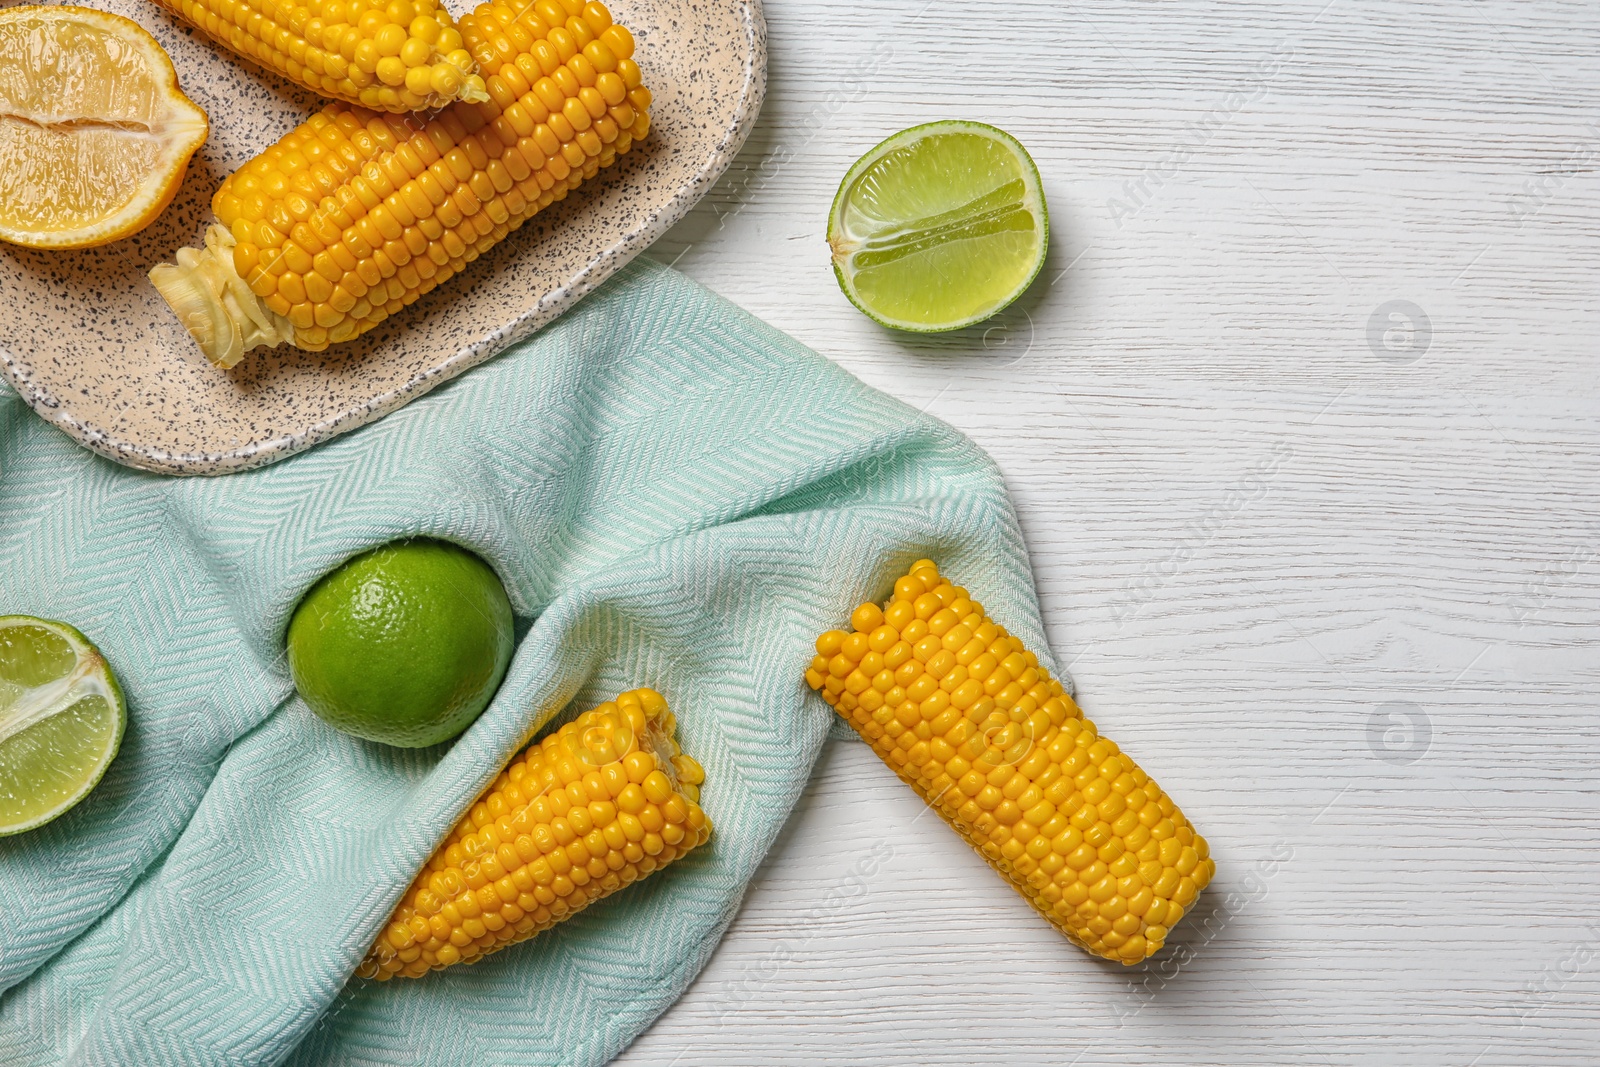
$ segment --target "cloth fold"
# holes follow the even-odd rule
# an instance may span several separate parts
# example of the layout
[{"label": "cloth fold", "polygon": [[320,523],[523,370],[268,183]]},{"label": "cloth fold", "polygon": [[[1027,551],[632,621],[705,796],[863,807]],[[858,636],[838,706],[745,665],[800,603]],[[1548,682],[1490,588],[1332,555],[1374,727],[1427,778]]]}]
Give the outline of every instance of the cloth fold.
[{"label": "cloth fold", "polygon": [[[641,259],[529,342],[377,423],[268,468],[214,480],[174,480],[124,469],[78,448],[0,388],[0,611],[72,621],[103,649],[125,685],[131,719],[121,751],[97,790],[60,820],[0,845],[0,1065],[419,1064],[599,1064],[611,1059],[685,989],[706,961],[806,782],[833,715],[801,680],[815,638],[922,555],[934,558],[1033,648],[1046,649],[1025,549],[999,474],[989,458],[956,431],[878,392],[674,272]],[[382,984],[349,977],[411,877],[458,816],[532,734],[559,716],[645,683],[665,693],[680,723],[680,741],[707,769],[702,802],[716,829],[710,845],[536,938],[470,966]],[[416,752],[391,749],[331,731],[295,697],[283,656],[284,629],[298,599],[320,575],[361,550],[413,534],[452,540],[482,555],[504,579],[523,634],[504,684],[486,713],[455,742]]]}]

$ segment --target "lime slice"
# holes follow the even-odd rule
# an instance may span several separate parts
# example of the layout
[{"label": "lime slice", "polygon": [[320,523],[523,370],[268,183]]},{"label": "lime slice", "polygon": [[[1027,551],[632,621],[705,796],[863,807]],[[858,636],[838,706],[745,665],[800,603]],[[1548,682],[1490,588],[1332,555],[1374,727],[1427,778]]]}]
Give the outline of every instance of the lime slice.
[{"label": "lime slice", "polygon": [[835,272],[845,295],[868,316],[888,327],[920,332],[957,330],[993,316],[1024,292],[1042,267],[1048,242],[1048,215],[1037,169],[1024,147],[1004,131],[980,123],[950,120],[908,129],[886,140],[856,162],[842,182],[831,211],[828,232]]},{"label": "lime slice", "polygon": [[124,729],[125,711],[121,690],[106,660],[80,632],[66,624],[22,616],[0,617],[0,835],[19,833],[45,824],[71,808],[93,789],[116,754]]}]

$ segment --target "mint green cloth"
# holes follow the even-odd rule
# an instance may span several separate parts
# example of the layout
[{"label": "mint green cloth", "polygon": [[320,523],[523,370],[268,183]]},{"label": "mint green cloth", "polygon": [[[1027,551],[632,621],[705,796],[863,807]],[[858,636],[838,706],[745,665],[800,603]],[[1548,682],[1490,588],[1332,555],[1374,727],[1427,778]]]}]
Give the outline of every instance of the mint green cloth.
[{"label": "mint green cloth", "polygon": [[[814,640],[922,555],[935,558],[1035,649],[1045,649],[1025,548],[996,467],[956,431],[885,396],[672,271],[640,261],[530,341],[375,424],[266,469],[213,480],[141,475],[84,452],[0,387],[0,611],[68,620],[107,653],[127,692],[131,720],[120,754],[92,796],[51,826],[0,842],[0,1063],[172,1067],[226,1064],[596,1065],[612,1058],[684,990],[707,960],[806,782],[833,715],[802,681]],[[402,891],[454,820],[533,732],[559,714],[644,683],[662,690],[678,715],[682,743],[707,769],[702,801],[716,828],[710,845],[533,940],[468,967],[382,984],[350,977]],[[410,534],[451,539],[483,555],[504,579],[519,620],[519,649],[493,706],[454,744],[402,752],[326,728],[294,695],[282,648],[294,604],[319,576],[356,552]]]}]

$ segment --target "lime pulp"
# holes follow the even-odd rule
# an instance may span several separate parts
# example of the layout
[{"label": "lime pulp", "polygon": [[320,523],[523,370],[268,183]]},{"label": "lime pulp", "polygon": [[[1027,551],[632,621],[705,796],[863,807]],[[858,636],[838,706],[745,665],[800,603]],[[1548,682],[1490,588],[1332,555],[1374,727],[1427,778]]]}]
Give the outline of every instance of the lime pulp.
[{"label": "lime pulp", "polygon": [[1024,292],[1041,269],[1048,244],[1048,214],[1037,169],[1024,147],[1006,132],[981,123],[948,120],[907,129],[883,142],[856,162],[842,182],[831,211],[828,232],[836,276],[845,294],[868,316],[888,327],[919,332],[956,330],[994,316]]},{"label": "lime pulp", "polygon": [[106,660],[82,634],[67,624],[22,616],[0,617],[0,835],[19,833],[46,824],[75,805],[95,787],[116,754],[124,730],[125,708],[120,688]]}]

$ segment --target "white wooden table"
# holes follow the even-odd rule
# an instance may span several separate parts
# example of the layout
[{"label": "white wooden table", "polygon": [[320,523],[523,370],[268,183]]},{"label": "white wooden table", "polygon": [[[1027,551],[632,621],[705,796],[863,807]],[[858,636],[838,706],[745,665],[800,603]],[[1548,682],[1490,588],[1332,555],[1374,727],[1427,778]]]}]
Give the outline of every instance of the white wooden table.
[{"label": "white wooden table", "polygon": [[[1442,1064],[1600,1065],[1600,649],[1600,368],[1595,364],[1600,240],[1600,10],[1587,0],[1308,0],[1302,2],[768,0],[772,83],[760,128],[719,188],[652,252],[885,390],[953,422],[997,457],[1021,510],[1057,655],[1072,666],[1085,710],[1166,786],[1212,843],[1220,874],[1158,960],[1129,970],[1092,961],[1045,925],[858,743],[836,743],[706,973],[619,1061],[626,1064]],[[822,232],[836,183],[856,156],[899,128],[945,116],[993,121],[1032,149],[1049,195],[1055,239],[1042,281],[994,327],[932,341],[891,335],[855,313],[833,283]]]}]

